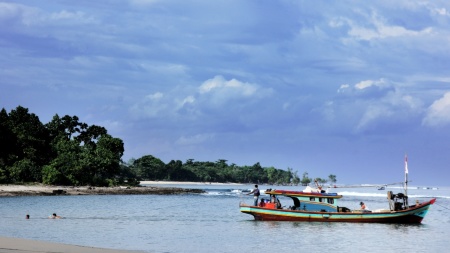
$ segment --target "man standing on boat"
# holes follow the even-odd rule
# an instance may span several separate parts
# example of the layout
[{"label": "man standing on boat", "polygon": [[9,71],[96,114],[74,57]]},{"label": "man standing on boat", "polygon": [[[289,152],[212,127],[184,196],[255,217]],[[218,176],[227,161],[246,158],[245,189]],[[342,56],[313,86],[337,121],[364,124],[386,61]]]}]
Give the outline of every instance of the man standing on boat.
[{"label": "man standing on boat", "polygon": [[258,205],[259,195],[260,197],[260,192],[258,188],[258,185],[255,185],[255,188],[249,193],[246,195],[254,194],[254,206],[257,206]]}]

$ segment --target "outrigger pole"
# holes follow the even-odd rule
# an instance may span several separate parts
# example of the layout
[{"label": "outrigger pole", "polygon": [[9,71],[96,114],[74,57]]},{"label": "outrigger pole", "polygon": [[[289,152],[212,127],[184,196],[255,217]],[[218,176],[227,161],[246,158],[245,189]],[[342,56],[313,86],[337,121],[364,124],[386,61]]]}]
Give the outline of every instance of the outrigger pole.
[{"label": "outrigger pole", "polygon": [[406,207],[410,206],[408,204],[407,186],[408,188],[408,167],[407,154],[405,154],[405,175],[404,190],[406,198],[405,200],[406,202]]}]

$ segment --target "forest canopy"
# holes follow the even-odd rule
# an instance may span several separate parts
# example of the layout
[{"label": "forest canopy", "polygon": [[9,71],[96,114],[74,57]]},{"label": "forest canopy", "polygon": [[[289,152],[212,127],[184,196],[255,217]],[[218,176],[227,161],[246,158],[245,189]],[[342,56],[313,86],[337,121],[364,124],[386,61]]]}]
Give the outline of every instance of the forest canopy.
[{"label": "forest canopy", "polygon": [[[274,184],[309,184],[312,180],[305,171],[301,179],[291,168],[284,170],[271,167],[262,167],[258,162],[251,166],[238,166],[234,164],[228,164],[227,160],[221,159],[214,162],[201,162],[189,159],[185,162],[178,160],[172,160],[167,164],[150,154],[137,159],[132,159],[127,163],[123,162],[124,145],[123,141],[108,134],[107,130],[103,127],[80,122],[78,117],[66,115],[62,117],[56,114],[49,123],[43,124],[35,114],[29,112],[27,108],[19,106],[9,113],[3,108],[0,112],[0,183],[25,183],[34,182],[52,185],[83,185],[110,186],[126,184],[131,185],[138,185],[141,180],[150,180],[184,181],[205,182],[220,182]],[[328,182],[336,183],[336,175],[330,175],[329,180],[318,178],[313,179],[321,184]]]}]

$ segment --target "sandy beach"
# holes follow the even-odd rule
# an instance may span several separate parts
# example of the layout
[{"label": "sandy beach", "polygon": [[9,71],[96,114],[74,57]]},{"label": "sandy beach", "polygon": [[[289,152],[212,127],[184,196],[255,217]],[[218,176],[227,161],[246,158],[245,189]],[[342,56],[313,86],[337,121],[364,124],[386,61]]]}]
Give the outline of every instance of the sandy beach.
[{"label": "sandy beach", "polygon": [[244,184],[234,183],[227,183],[209,182],[195,182],[177,181],[141,181],[140,184],[143,185],[186,185],[242,185]]},{"label": "sandy beach", "polygon": [[89,247],[83,246],[71,245],[55,243],[23,239],[3,237],[0,237],[0,253],[12,253],[49,252],[58,253],[56,252],[67,253],[125,253],[140,252],[138,251],[117,250],[111,249],[106,249]]}]

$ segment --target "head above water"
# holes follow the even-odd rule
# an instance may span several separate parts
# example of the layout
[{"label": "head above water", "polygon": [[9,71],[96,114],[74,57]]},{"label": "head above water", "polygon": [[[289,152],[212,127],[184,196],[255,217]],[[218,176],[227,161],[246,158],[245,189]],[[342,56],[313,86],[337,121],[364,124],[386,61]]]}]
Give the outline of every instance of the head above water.
[{"label": "head above water", "polygon": [[360,205],[364,205],[364,203],[362,202],[360,202]]},{"label": "head above water", "polygon": [[255,188],[258,188],[258,185],[255,185]]}]

